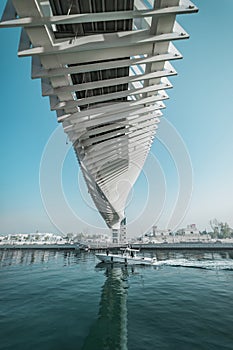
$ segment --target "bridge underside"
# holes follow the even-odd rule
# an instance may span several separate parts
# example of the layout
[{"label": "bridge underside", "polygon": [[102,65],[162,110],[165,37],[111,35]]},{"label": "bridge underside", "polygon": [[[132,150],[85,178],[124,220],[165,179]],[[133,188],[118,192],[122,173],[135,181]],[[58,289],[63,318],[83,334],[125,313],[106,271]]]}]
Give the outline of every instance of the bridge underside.
[{"label": "bridge underside", "polygon": [[51,109],[56,111],[58,122],[62,123],[64,129],[73,145],[89,191],[96,206],[109,227],[118,228],[123,218],[127,197],[142,168],[154,138],[165,101],[168,97],[166,90],[172,87],[167,77],[177,74],[169,61],[183,57],[172,44],[173,40],[189,38],[187,34],[176,21],[176,15],[197,12],[197,8],[188,0],[66,0],[8,0],[0,25],[2,27],[22,27],[18,53],[19,57],[32,56],[32,78],[40,78],[42,83],[42,96],[49,96]]}]

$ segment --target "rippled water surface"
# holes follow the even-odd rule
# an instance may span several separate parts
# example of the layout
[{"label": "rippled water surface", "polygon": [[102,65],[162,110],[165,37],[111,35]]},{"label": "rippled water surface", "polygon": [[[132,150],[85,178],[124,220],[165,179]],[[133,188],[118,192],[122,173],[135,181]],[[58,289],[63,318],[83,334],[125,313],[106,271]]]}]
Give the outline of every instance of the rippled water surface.
[{"label": "rippled water surface", "polygon": [[233,252],[209,253],[191,252],[156,252],[148,252],[147,255],[157,255],[158,265],[146,267],[113,267],[100,264],[92,253],[87,253],[56,251],[30,251],[24,250],[6,251],[0,250],[0,349],[29,350],[77,349],[108,350],[155,350],[171,349],[184,350],[212,350],[233,349]]}]

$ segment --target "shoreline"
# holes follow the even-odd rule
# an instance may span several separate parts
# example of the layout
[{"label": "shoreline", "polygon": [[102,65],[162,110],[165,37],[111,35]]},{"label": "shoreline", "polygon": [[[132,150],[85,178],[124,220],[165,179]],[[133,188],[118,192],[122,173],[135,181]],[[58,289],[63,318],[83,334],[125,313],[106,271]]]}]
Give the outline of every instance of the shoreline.
[{"label": "shoreline", "polygon": [[169,243],[163,244],[165,243],[157,244],[159,243],[147,244],[133,244],[132,247],[138,249],[145,249],[168,250],[225,250],[233,250],[233,243],[208,243],[204,242],[194,243],[187,243],[181,242],[183,243]]},{"label": "shoreline", "polygon": [[[136,249],[149,250],[233,250],[233,243],[205,243],[207,242],[199,243],[185,243],[153,243],[143,244],[137,243],[131,244],[132,248]],[[54,244],[28,244],[24,245],[10,244],[0,245],[0,250],[30,250],[28,249],[37,250],[83,250],[78,244],[60,244],[62,245]],[[108,249],[113,250],[125,247],[125,244],[119,245],[115,245],[101,246],[97,244],[92,244],[88,247],[90,251],[97,250],[104,250]]]},{"label": "shoreline", "polygon": [[70,244],[60,244],[62,245],[56,244],[27,244],[23,245],[13,244],[3,244],[5,245],[0,245],[0,250],[25,250],[29,249],[40,250],[50,250],[48,249],[55,250],[80,250],[82,249],[78,246],[80,245]]}]

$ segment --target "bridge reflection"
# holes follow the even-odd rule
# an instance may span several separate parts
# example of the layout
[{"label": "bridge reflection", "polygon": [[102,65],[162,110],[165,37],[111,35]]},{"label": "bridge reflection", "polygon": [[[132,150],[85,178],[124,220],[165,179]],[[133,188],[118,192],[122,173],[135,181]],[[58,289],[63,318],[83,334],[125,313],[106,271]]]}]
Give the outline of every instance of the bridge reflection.
[{"label": "bridge reflection", "polygon": [[104,271],[106,279],[102,288],[101,300],[100,300],[98,317],[91,327],[88,335],[83,345],[82,350],[103,349],[109,350],[116,349],[127,350],[127,298],[129,285],[128,282],[128,278],[130,275],[135,273],[134,267],[113,266],[100,263],[96,266],[96,269]]}]

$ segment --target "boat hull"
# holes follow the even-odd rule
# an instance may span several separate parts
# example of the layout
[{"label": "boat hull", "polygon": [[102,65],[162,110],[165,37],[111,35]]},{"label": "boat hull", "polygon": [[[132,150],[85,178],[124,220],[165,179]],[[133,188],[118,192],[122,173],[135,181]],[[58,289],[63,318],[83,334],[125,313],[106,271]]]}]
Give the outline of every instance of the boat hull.
[{"label": "boat hull", "polygon": [[102,254],[96,254],[96,256],[100,261],[105,263],[109,263],[113,264],[114,263],[128,265],[151,265],[155,264],[156,260],[154,258],[138,257],[140,256],[134,257],[122,255],[112,254],[100,253]]}]

